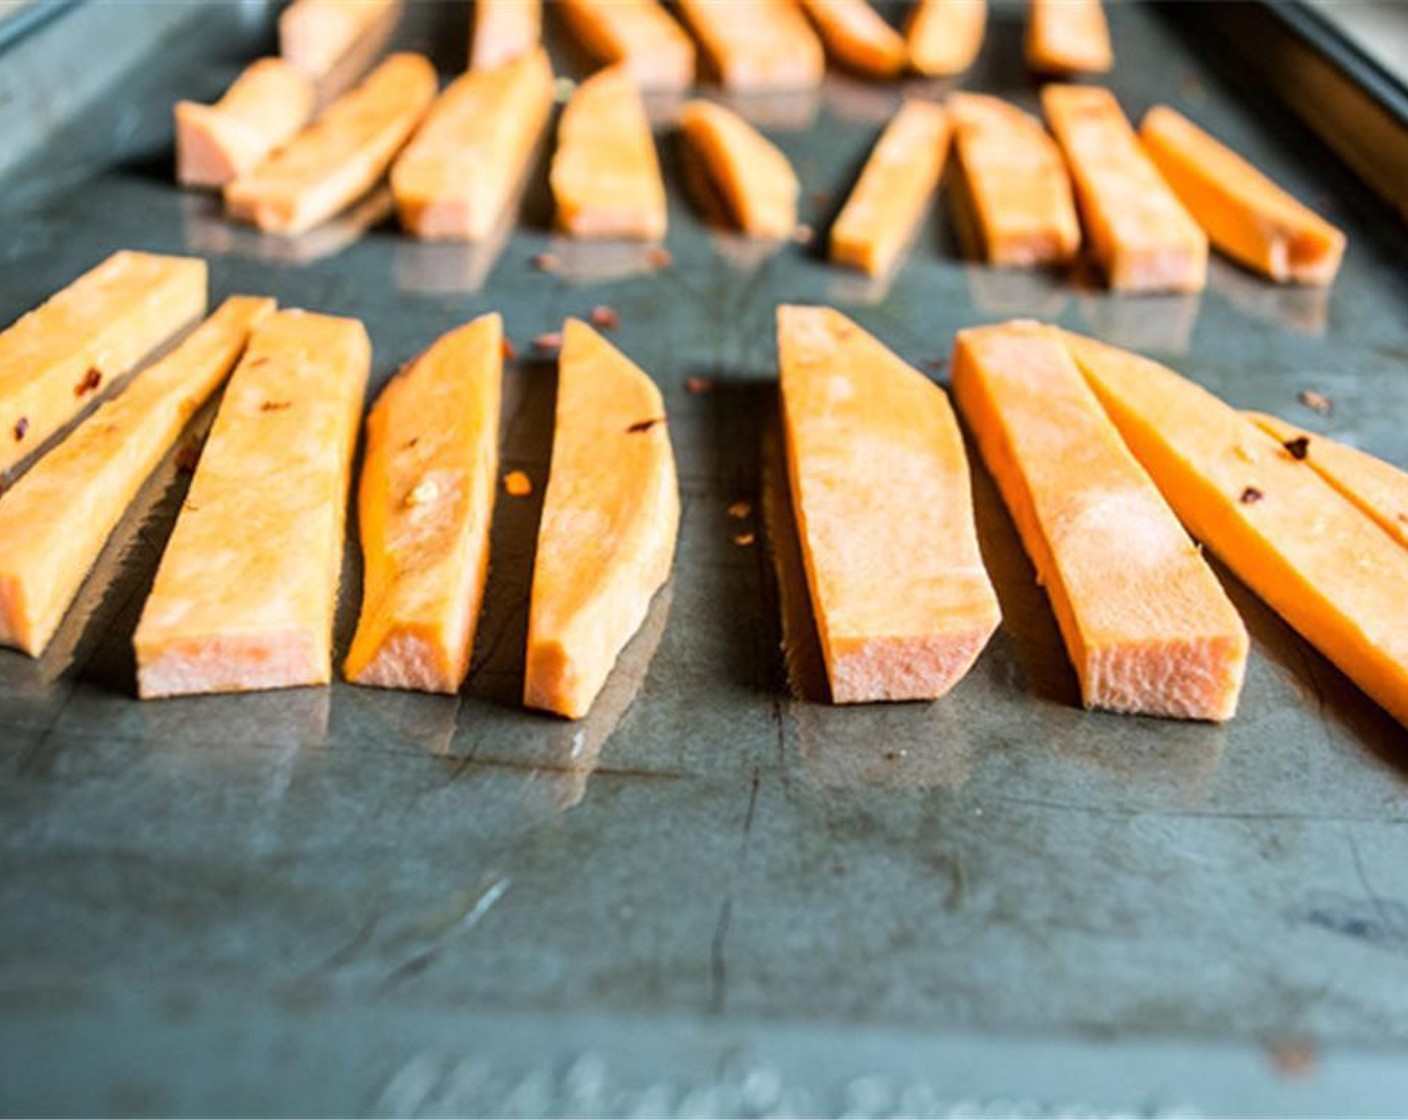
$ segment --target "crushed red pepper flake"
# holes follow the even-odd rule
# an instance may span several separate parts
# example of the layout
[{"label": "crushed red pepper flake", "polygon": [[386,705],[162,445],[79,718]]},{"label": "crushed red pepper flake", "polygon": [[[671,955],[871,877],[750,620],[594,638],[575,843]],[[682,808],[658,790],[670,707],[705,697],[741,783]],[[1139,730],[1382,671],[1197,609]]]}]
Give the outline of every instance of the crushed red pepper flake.
[{"label": "crushed red pepper flake", "polygon": [[745,519],[752,513],[752,507],[751,502],[740,500],[729,506],[727,512],[729,516],[735,519]]},{"label": "crushed red pepper flake", "polygon": [[702,376],[690,376],[685,383],[685,388],[689,393],[698,394],[712,391],[716,387],[714,379]]},{"label": "crushed red pepper flake", "polygon": [[655,426],[664,422],[664,417],[657,417],[644,420],[632,424],[625,430],[629,433],[634,434],[646,432]]},{"label": "crushed red pepper flake", "polygon": [[102,382],[102,371],[95,367],[91,367],[83,378],[75,387],[75,395],[81,397],[98,389]]},{"label": "crushed red pepper flake", "polygon": [[733,542],[740,547],[748,547],[753,545],[755,541],[755,535],[752,531],[735,534],[733,538]]},{"label": "crushed red pepper flake", "polygon": [[589,314],[589,322],[597,328],[608,331],[616,329],[620,324],[620,315],[616,310],[606,305],[596,305]]},{"label": "crushed red pepper flake", "polygon": [[405,450],[408,451],[420,442],[420,436],[413,436],[400,446]]},{"label": "crushed red pepper flake", "polygon": [[1323,415],[1329,414],[1333,408],[1333,401],[1329,396],[1310,389],[1304,389],[1299,392],[1298,397],[1299,402],[1314,411]]},{"label": "crushed red pepper flake", "polygon": [[647,259],[650,265],[656,268],[664,268],[670,266],[673,262],[673,255],[669,250],[663,247],[657,246],[648,250]]},{"label": "crushed red pepper flake", "polygon": [[1294,460],[1303,461],[1307,458],[1309,445],[1309,437],[1301,436],[1283,442],[1283,446]]},{"label": "crushed red pepper flake", "polygon": [[197,439],[191,439],[182,443],[178,448],[174,460],[176,469],[182,473],[195,473],[203,448],[203,442]]},{"label": "crushed red pepper flake", "polygon": [[512,497],[523,497],[532,493],[532,481],[526,473],[520,470],[515,470],[507,473],[503,479],[504,488],[507,494]]},{"label": "crushed red pepper flake", "polygon": [[1254,487],[1248,486],[1242,492],[1240,496],[1241,503],[1246,504],[1254,504],[1261,501],[1264,497],[1263,492]]},{"label": "crushed red pepper flake", "polygon": [[27,417],[21,416],[16,422],[13,429],[14,439],[18,442],[23,441],[27,433],[29,426],[29,421]]},{"label": "crushed red pepper flake", "polygon": [[280,401],[264,400],[260,406],[260,412],[266,412],[281,411],[292,407],[292,401]]},{"label": "crushed red pepper flake", "polygon": [[563,343],[562,333],[558,332],[544,332],[534,337],[532,344],[534,349],[540,351],[548,351],[561,350]]},{"label": "crushed red pepper flake", "polygon": [[502,341],[502,355],[505,360],[511,361],[517,358],[517,350],[511,340],[505,337]]}]

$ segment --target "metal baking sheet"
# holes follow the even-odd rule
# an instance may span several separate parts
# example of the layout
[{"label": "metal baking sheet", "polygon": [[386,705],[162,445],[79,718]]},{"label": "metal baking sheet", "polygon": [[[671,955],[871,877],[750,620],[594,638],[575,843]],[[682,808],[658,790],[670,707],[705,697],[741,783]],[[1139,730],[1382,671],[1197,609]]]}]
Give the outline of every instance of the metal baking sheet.
[{"label": "metal baking sheet", "polygon": [[[816,245],[767,250],[707,231],[680,192],[676,145],[662,124],[674,266],[660,271],[635,250],[562,246],[550,233],[541,173],[525,199],[522,223],[493,253],[416,244],[396,234],[377,199],[299,243],[260,237],[171,186],[169,109],[176,96],[212,98],[271,37],[264,5],[212,5],[152,42],[141,64],[0,182],[0,319],[10,320],[117,247],[200,253],[211,261],[214,294],[269,292],[285,304],[363,317],[375,342],[377,384],[447,327],[497,308],[520,352],[506,385],[503,464],[532,476],[534,497],[499,501],[490,592],[471,678],[459,698],[333,688],[137,704],[129,637],[188,479],[165,466],[117,533],[49,656],[0,655],[0,1109],[7,1113],[662,1114],[1300,1114],[1400,1112],[1408,1095],[1408,736],[1233,579],[1226,581],[1255,638],[1241,714],[1225,728],[1084,713],[1050,613],[989,479],[976,472],[981,535],[1007,620],[970,676],[943,702],[838,710],[789,700],[782,676],[774,579],[755,524],[728,507],[758,500],[761,444],[775,409],[773,306],[784,300],[834,303],[939,380],[957,328],[1022,314],[1050,319],[1164,359],[1238,404],[1273,411],[1406,465],[1408,239],[1401,224],[1284,107],[1211,61],[1152,8],[1117,2],[1110,10],[1119,61],[1110,83],[1132,115],[1163,99],[1185,109],[1349,231],[1346,266],[1332,291],[1277,290],[1217,259],[1203,296],[1123,299],[1055,277],[966,266],[940,209],[896,278],[876,285],[827,267]],[[685,510],[675,572],[590,718],[572,725],[518,710],[526,587],[549,438],[555,374],[528,341],[601,303],[621,314],[614,340],[662,386],[678,457]],[[822,234],[898,94],[833,74],[819,95],[752,107],[800,170],[806,219]],[[1020,55],[1021,12],[997,4],[980,62],[964,84],[1036,104]],[[465,5],[414,3],[398,36],[451,71],[463,64]],[[44,50],[77,67],[99,45],[77,34],[80,6],[43,26]],[[337,635],[345,650],[359,592],[359,557],[349,548]],[[548,21],[562,71],[586,72]],[[1302,388],[1333,398],[1323,417],[1296,403]],[[546,250],[561,255],[557,272],[532,266]],[[58,91],[65,66],[38,73]]]}]

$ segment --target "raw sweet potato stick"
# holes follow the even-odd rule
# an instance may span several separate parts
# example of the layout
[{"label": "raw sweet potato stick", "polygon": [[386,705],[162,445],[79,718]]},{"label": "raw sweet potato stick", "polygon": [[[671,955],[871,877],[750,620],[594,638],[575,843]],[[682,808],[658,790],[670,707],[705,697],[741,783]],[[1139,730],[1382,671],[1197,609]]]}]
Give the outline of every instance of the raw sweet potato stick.
[{"label": "raw sweet potato stick", "polygon": [[1068,263],[1079,249],[1081,234],[1070,179],[1061,151],[1039,122],[1009,103],[987,95],[955,93],[947,104],[953,123],[957,179],[951,195],[960,200],[959,220],[974,255],[996,265],[1021,266]]},{"label": "raw sweet potato stick", "polygon": [[177,439],[189,419],[221,385],[243,351],[251,330],[275,309],[272,298],[231,297],[169,354],[137,374],[116,398],[103,404],[0,498],[0,642],[38,656],[48,644],[111,533],[143,483]]},{"label": "raw sweet potato stick", "polygon": [[329,73],[376,24],[400,7],[400,0],[295,0],[281,14],[278,25],[281,56],[312,77],[320,78]]},{"label": "raw sweet potato stick", "polygon": [[530,53],[540,45],[542,16],[542,0],[475,0],[473,7],[473,23],[469,59],[469,70],[494,69]]},{"label": "raw sweet potato stick", "polygon": [[363,685],[455,693],[466,675],[488,572],[490,528],[497,482],[499,414],[503,361],[502,319],[490,313],[443,336],[384,389],[369,415],[359,497],[359,519],[365,570],[361,618],[344,666],[347,679]]},{"label": "raw sweet potato stick", "polygon": [[213,106],[182,100],[175,105],[177,179],[182,185],[219,188],[254,169],[269,153],[289,140],[306,124],[314,111],[315,91],[312,81],[300,69],[281,58],[261,58],[249,66]]},{"label": "raw sweet potato stick", "polygon": [[912,98],[906,101],[881,135],[845,205],[832,226],[830,244],[832,260],[873,275],[889,273],[913,235],[926,206],[937,189],[949,148],[950,126],[948,114],[937,104]]},{"label": "raw sweet potato stick", "polygon": [[695,100],[686,104],[678,117],[695,174],[696,193],[708,192],[721,205],[727,216],[742,232],[758,237],[783,238],[793,235],[797,224],[797,198],[801,187],[786,156],[735,112],[714,102]]},{"label": "raw sweet potato stick", "polygon": [[1344,255],[1345,234],[1288,194],[1246,161],[1170,107],[1157,105],[1145,115],[1139,134],[1144,147],[1172,189],[1207,234],[1213,245],[1239,262],[1279,282],[1327,285],[1333,281]]},{"label": "raw sweet potato stick", "polygon": [[140,695],[144,698],[326,684],[331,677],[332,622],[341,567],[348,484],[372,348],[360,321],[296,311],[275,313],[256,330],[228,386],[183,507],[164,554],[134,638]]},{"label": "raw sweet potato stick", "polygon": [[1036,72],[1062,75],[1084,73],[1106,73],[1113,67],[1113,53],[1102,0],[1029,0],[1025,49],[1028,66]]},{"label": "raw sweet potato stick", "polygon": [[1307,465],[1400,543],[1408,548],[1408,472],[1366,452],[1328,438],[1303,431],[1276,417],[1259,413],[1246,413],[1250,418],[1281,443],[1291,458]]},{"label": "raw sweet potato stick", "polygon": [[199,259],[120,250],[0,333],[0,470],[8,469],[28,455],[156,347],[205,312],[207,301],[207,265]]},{"label": "raw sweet potato stick", "polygon": [[1248,635],[1227,595],[1150,478],[1131,455],[1072,360],[1059,335],[1036,323],[1019,322],[959,331],[952,364],[953,394],[1007,505],[1055,613],[1087,707],[1164,717],[1223,721],[1234,715],[1246,667]]},{"label": "raw sweet potato stick", "polygon": [[695,50],[693,42],[658,0],[561,0],[557,8],[590,54],[606,63],[622,65],[641,89],[680,90],[693,84],[695,73]]},{"label": "raw sweet potato stick", "polygon": [[556,206],[556,223],[571,236],[586,238],[629,238],[655,241],[665,236],[667,225],[666,196],[655,145],[641,95],[624,66],[619,65],[598,71],[578,87],[563,111],[558,127],[558,141],[550,172],[550,183]]},{"label": "raw sweet potato stick", "polygon": [[739,93],[816,88],[824,78],[825,62],[823,46],[794,0],[678,0],[678,10],[697,38],[708,64],[726,89]]},{"label": "raw sweet potato stick", "polygon": [[962,73],[970,67],[980,51],[984,37],[987,18],[987,0],[916,0],[911,9],[906,28],[906,37],[911,66],[921,74],[931,77],[947,77]]},{"label": "raw sweet potato stick", "polygon": [[866,76],[877,78],[894,78],[907,67],[908,51],[904,38],[865,0],[799,0],[817,27],[826,49],[840,64]]},{"label": "raw sweet potato stick", "polygon": [[251,173],[232,182],[224,189],[228,213],[264,230],[290,234],[302,232],[329,219],[375,186],[419,123],[435,96],[437,83],[434,67],[420,54],[402,53],[390,56],[358,86],[335,101],[306,129]]},{"label": "raw sweet potato stick", "polygon": [[564,326],[550,476],[545,494],[532,584],[524,693],[524,704],[575,719],[586,714],[625,644],[640,627],[652,598],[669,576],[677,536],[680,507],[674,460],[662,398],[650,378],[586,324],[570,318]]},{"label": "raw sweet potato stick", "polygon": [[1286,621],[1406,727],[1408,717],[1408,552],[1351,502],[1251,420],[1199,386],[1157,363],[1095,341],[1066,333],[1069,350],[1125,440],[1189,530]]},{"label": "raw sweet potato stick", "polygon": [[390,181],[403,227],[420,238],[480,241],[496,230],[505,210],[528,171],[531,158],[549,118],[553,101],[553,76],[546,52],[539,48],[494,70],[471,70],[451,84],[436,100],[419,131],[393,165]]},{"label": "raw sweet potato stick", "polygon": [[1087,234],[1095,256],[1115,290],[1197,292],[1205,286],[1208,248],[1206,235],[1180,203],[1145,152],[1112,94],[1103,88],[1071,85],[1047,85],[1040,94],[1044,111],[1069,164]]},{"label": "raw sweet potato stick", "polygon": [[777,310],[783,416],[791,491],[812,603],[834,703],[937,698],[944,694],[967,672],[999,623],[1000,611],[978,548],[967,460],[958,426],[942,390],[836,311],[817,307],[783,306]]}]

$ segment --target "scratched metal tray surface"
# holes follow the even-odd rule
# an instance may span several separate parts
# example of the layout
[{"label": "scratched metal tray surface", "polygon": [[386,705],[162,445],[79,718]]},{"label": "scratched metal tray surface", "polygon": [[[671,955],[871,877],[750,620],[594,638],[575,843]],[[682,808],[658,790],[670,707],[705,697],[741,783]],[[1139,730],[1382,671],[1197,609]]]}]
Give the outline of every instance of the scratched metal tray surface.
[{"label": "scratched metal tray surface", "polygon": [[[737,520],[729,507],[758,501],[762,441],[775,415],[774,305],[785,300],[832,303],[940,380],[955,329],[1020,314],[1054,320],[1161,357],[1238,404],[1279,412],[1408,466],[1408,238],[1390,213],[1293,117],[1155,9],[1111,6],[1119,64],[1110,82],[1132,115],[1163,99],[1189,111],[1349,231],[1350,253],[1331,292],[1275,290],[1218,259],[1203,296],[1122,300],[1059,278],[965,266],[942,213],[931,217],[901,273],[876,285],[827,267],[814,245],[768,251],[708,232],[680,191],[676,145],[662,125],[674,266],[659,270],[635,250],[563,247],[551,236],[541,173],[527,195],[519,228],[491,252],[415,244],[395,234],[376,201],[298,243],[260,237],[171,186],[169,107],[177,96],[212,98],[271,37],[264,5],[203,5],[157,22],[139,65],[93,105],[66,106],[65,77],[97,48],[92,34],[142,34],[141,7],[115,28],[110,7],[75,4],[15,48],[59,63],[21,70],[48,143],[0,181],[0,319],[10,320],[117,247],[197,253],[210,260],[214,298],[241,291],[366,320],[375,344],[376,385],[449,326],[497,308],[520,349],[507,383],[502,458],[534,479],[533,497],[499,501],[490,589],[471,678],[456,699],[347,688],[137,704],[129,638],[188,478],[165,465],[113,539],[52,651],[39,662],[0,652],[0,1110],[10,1113],[781,1114],[1369,1113],[1402,1111],[1408,1099],[1408,736],[1231,577],[1226,582],[1255,639],[1240,716],[1224,728],[1084,713],[1053,620],[988,477],[975,477],[981,535],[1007,620],[969,677],[941,702],[840,710],[790,700],[779,654],[777,593],[756,513]],[[517,708],[533,539],[549,449],[555,372],[527,342],[600,303],[620,312],[614,340],[661,384],[678,457],[684,512],[676,569],[589,718],[570,725]],[[897,95],[833,75],[820,95],[751,107],[801,172],[805,218],[822,234]],[[1020,58],[1020,14],[1000,4],[969,86],[1035,104]],[[431,51],[446,74],[463,64],[464,5],[412,4],[398,40]],[[349,547],[336,637],[345,650],[359,594],[359,556]],[[548,23],[561,72],[586,72]],[[1328,416],[1297,404],[1302,388],[1333,399]],[[551,249],[560,267],[539,272],[531,258]]]}]

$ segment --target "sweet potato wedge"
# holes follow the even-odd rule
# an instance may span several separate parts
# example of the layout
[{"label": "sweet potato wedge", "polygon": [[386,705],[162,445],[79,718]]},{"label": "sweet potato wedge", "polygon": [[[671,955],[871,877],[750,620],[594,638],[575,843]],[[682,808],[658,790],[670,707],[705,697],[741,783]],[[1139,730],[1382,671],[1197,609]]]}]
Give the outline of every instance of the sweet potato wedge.
[{"label": "sweet potato wedge", "polygon": [[1317,285],[1330,285],[1339,269],[1346,243],[1345,234],[1288,194],[1249,163],[1173,109],[1157,105],[1146,114],[1138,133],[1147,152],[1179,199],[1205,231],[1214,246],[1238,262],[1278,282]]},{"label": "sweet potato wedge", "polygon": [[490,527],[497,484],[499,419],[503,362],[502,318],[490,313],[443,336],[383,389],[369,416],[359,496],[359,516],[365,571],[361,617],[343,671],[356,684],[447,693],[457,692],[467,672],[488,571]]},{"label": "sweet potato wedge", "polygon": [[910,11],[906,27],[906,36],[910,65],[921,74],[930,77],[948,77],[960,74],[971,66],[980,51],[985,33],[987,17],[987,0],[916,0]]},{"label": "sweet potato wedge", "polygon": [[320,78],[328,74],[379,21],[390,18],[393,12],[400,7],[400,0],[295,0],[279,15],[278,30],[281,56],[311,77]]},{"label": "sweet potato wedge", "polygon": [[562,113],[549,177],[559,227],[571,236],[585,238],[657,240],[665,236],[667,225],[666,195],[655,145],[641,95],[624,66],[614,66],[599,71],[578,87]]},{"label": "sweet potato wedge", "polygon": [[825,69],[824,48],[794,0],[749,0],[745,4],[730,0],[678,0],[679,11],[699,42],[707,64],[724,88],[739,93],[810,89],[821,85]]},{"label": "sweet potato wedge", "polygon": [[653,596],[669,576],[677,536],[680,507],[674,460],[662,398],[650,378],[586,324],[570,318],[564,325],[550,475],[544,499],[531,594],[523,703],[574,719],[586,715],[624,645],[640,627]]},{"label": "sweet potato wedge", "polygon": [[817,28],[827,52],[841,65],[862,75],[875,78],[893,78],[902,73],[908,64],[908,50],[903,36],[886,22],[866,0],[799,0]]},{"label": "sweet potato wedge", "polygon": [[[797,221],[798,181],[786,156],[735,112],[711,101],[695,100],[687,103],[678,115],[689,158],[696,172],[696,192],[707,191],[737,228],[750,235],[767,238],[787,238],[795,232]],[[700,200],[707,212],[712,207],[708,197]],[[699,187],[701,176],[707,183]]]},{"label": "sweet potato wedge", "polygon": [[1085,707],[1171,718],[1225,721],[1234,715],[1245,672],[1249,640],[1241,619],[1205,560],[1147,474],[1130,453],[1056,333],[1034,322],[1018,322],[959,331],[951,367],[954,397],[1011,514],[1051,604],[1077,675]]},{"label": "sweet potato wedge", "polygon": [[213,106],[185,100],[178,101],[174,109],[178,182],[187,186],[220,188],[254,169],[271,151],[287,142],[307,123],[315,107],[315,87],[306,74],[294,65],[280,58],[261,58],[249,66]]},{"label": "sweet potato wedge", "polygon": [[437,80],[433,66],[420,54],[402,53],[390,56],[359,85],[335,101],[311,125],[251,173],[228,184],[224,193],[228,214],[267,231],[291,234],[303,232],[330,218],[370,190],[379,181],[426,112],[436,94]]},{"label": "sweet potato wedge", "polygon": [[1060,75],[1107,73],[1115,63],[1102,0],[1029,0],[1025,47],[1026,58],[1029,68],[1038,73]]},{"label": "sweet potato wedge", "polygon": [[960,200],[962,230],[974,256],[1000,266],[1028,266],[1069,263],[1078,252],[1082,235],[1067,167],[1059,149],[1040,122],[1005,101],[985,95],[957,93],[950,97],[948,107],[954,130],[957,182],[954,193]]},{"label": "sweet potato wedge", "polygon": [[1302,462],[1314,470],[1348,500],[1404,546],[1408,548],[1408,472],[1364,451],[1330,439],[1303,431],[1276,417],[1259,413],[1246,413],[1248,417],[1281,443],[1292,459]]},{"label": "sweet potato wedge", "polygon": [[207,266],[202,259],[118,251],[0,333],[0,471],[7,470],[28,455],[164,341],[205,312],[207,304]]},{"label": "sweet potato wedge", "polygon": [[530,53],[540,46],[542,15],[542,0],[475,0],[473,7],[473,25],[469,56],[469,70],[494,69]]},{"label": "sweet potato wedge", "polygon": [[393,165],[390,181],[403,228],[422,239],[482,241],[497,229],[507,207],[527,173],[534,152],[549,119],[553,102],[553,76],[546,52],[540,48],[492,70],[474,69],[457,79],[437,99],[418,132]]},{"label": "sweet potato wedge", "polygon": [[1408,585],[1408,551],[1254,422],[1201,387],[1155,362],[1068,332],[1065,343],[1123,437],[1189,530],[1277,613],[1401,723],[1408,727],[1408,614],[1403,591]]},{"label": "sweet potato wedge", "polygon": [[189,419],[221,385],[243,351],[251,330],[275,309],[271,298],[231,297],[169,354],[136,375],[120,395],[102,405],[0,498],[0,643],[36,656],[44,651],[108,538],[143,483],[177,439]]},{"label": "sweet potato wedge", "polygon": [[940,181],[949,146],[951,128],[948,115],[939,104],[911,98],[905,102],[881,135],[853,190],[833,224],[830,236],[830,256],[836,263],[856,268],[872,276],[889,273],[910,241]]},{"label": "sweet potato wedge", "polygon": [[1000,611],[978,548],[967,460],[958,426],[943,391],[835,310],[786,305],[777,309],[783,419],[792,501],[833,702],[837,704],[941,697],[967,672],[999,623]]},{"label": "sweet potato wedge", "polygon": [[589,53],[607,65],[622,64],[638,86],[644,89],[681,90],[693,85],[695,73],[695,50],[693,42],[658,0],[560,0],[558,10]]},{"label": "sweet potato wedge", "polygon": [[257,328],[230,381],[134,636],[139,695],[144,698],[325,684],[330,680],[332,624],[340,572],[350,470],[372,348],[359,320],[281,310]]},{"label": "sweet potato wedge", "polygon": [[1208,244],[1206,235],[1184,208],[1143,149],[1113,95],[1103,88],[1052,84],[1041,90],[1042,107],[1068,161],[1086,230],[1095,257],[1115,290],[1192,292],[1202,290],[1206,282]]}]

